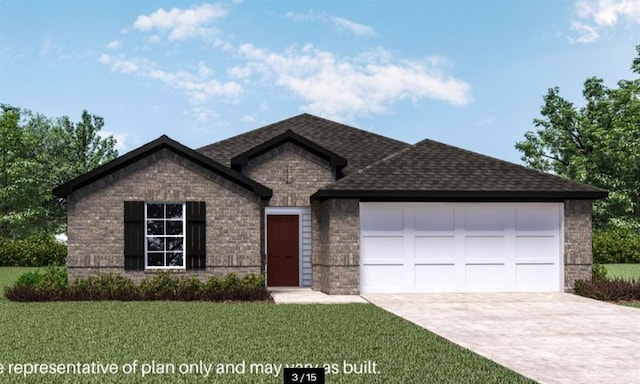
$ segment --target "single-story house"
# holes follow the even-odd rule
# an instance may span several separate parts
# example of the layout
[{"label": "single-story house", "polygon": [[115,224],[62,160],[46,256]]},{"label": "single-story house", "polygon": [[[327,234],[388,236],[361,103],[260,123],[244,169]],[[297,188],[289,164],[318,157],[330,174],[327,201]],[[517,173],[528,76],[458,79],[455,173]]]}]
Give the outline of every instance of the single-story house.
[{"label": "single-story house", "polygon": [[268,286],[304,286],[332,294],[350,294],[384,292],[570,291],[576,279],[590,279],[592,200],[607,197],[607,191],[430,140],[423,140],[413,145],[308,114],[303,114],[193,150],[165,135],[54,189],[54,194],[68,201],[68,271],[71,279],[95,272],[120,272],[137,280],[162,270],[187,275],[266,273]]}]

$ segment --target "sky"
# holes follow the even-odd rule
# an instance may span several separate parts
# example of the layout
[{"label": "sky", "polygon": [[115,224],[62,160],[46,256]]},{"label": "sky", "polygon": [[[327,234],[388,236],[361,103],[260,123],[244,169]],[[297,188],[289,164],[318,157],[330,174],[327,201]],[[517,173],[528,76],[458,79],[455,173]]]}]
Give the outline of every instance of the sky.
[{"label": "sky", "polygon": [[121,155],[164,134],[194,149],[304,112],[310,113],[410,143],[428,138],[517,163],[522,163],[513,145],[534,128],[533,119],[539,117],[544,95],[550,87],[559,86],[561,95],[580,107],[582,86],[587,77],[598,76],[613,88],[618,80],[636,78],[629,69],[640,41],[640,0],[521,0],[321,1],[126,1],[112,0],[90,1],[0,0],[0,102],[54,117],[66,115],[78,122],[84,109],[105,119],[104,133],[115,135]]}]

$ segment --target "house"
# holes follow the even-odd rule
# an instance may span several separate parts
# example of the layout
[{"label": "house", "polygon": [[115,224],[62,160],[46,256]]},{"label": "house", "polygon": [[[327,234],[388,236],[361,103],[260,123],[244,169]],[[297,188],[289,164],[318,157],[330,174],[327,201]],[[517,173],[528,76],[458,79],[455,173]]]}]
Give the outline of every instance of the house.
[{"label": "house", "polygon": [[606,191],[427,139],[413,145],[307,114],[303,114],[194,150],[163,136],[54,189],[54,194],[68,200],[68,270],[71,279],[95,272],[121,272],[136,280],[165,269],[187,275],[266,273],[268,286],[306,286],[334,295],[378,292],[559,291],[572,289],[575,279],[590,279],[592,200],[607,197]]}]

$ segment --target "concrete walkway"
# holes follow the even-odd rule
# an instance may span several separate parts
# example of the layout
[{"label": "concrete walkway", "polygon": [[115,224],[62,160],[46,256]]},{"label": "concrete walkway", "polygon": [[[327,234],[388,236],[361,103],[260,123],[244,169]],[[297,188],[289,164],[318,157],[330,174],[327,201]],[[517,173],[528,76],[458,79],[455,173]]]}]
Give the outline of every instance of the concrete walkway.
[{"label": "concrete walkway", "polygon": [[542,383],[640,383],[640,309],[615,305],[564,293],[505,293],[501,294],[371,294],[363,296],[370,302],[519,373]]},{"label": "concrete walkway", "polygon": [[314,291],[310,288],[298,287],[276,287],[274,288],[268,288],[271,293],[274,300],[275,304],[335,304],[358,303],[369,303],[359,295],[328,295],[319,291]]}]

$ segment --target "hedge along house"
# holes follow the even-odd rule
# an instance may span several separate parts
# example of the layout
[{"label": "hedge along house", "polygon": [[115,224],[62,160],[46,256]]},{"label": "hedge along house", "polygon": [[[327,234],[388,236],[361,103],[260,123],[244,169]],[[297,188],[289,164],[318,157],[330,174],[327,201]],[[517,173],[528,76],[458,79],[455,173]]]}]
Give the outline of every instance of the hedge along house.
[{"label": "hedge along house", "polygon": [[68,267],[70,278],[101,272],[120,272],[135,279],[166,270],[186,275],[267,273],[267,286],[307,286],[331,294],[351,294],[381,292],[561,291],[572,288],[576,279],[591,279],[591,200],[607,197],[607,191],[429,140],[412,145],[307,114],[303,114],[194,150],[163,136],[53,190],[55,195],[68,199]]}]

